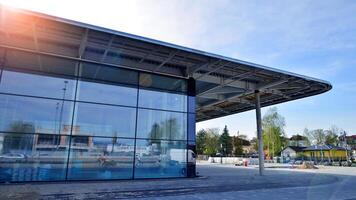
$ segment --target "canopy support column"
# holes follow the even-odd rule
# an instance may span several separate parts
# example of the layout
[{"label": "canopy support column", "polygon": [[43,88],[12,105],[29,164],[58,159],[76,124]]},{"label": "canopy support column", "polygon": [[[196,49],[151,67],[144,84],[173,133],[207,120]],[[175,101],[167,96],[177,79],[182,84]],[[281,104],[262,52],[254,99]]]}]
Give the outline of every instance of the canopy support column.
[{"label": "canopy support column", "polygon": [[257,132],[258,146],[259,164],[259,174],[260,176],[264,175],[264,158],[263,145],[262,130],[261,111],[260,98],[260,94],[258,90],[256,90],[255,93],[255,98],[256,116]]}]

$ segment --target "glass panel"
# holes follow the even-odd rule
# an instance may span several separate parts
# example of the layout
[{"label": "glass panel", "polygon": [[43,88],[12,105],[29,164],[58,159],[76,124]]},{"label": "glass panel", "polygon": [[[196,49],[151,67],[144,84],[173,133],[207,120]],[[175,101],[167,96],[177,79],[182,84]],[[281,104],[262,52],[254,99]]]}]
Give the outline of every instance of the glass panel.
[{"label": "glass panel", "polygon": [[186,128],[187,130],[186,121],[187,121],[186,117],[186,113],[181,113],[162,111],[151,110],[143,109],[139,109],[138,117],[137,132],[137,138],[159,139],[182,140],[186,140]]},{"label": "glass panel", "polygon": [[87,63],[83,62],[81,66],[80,73],[79,77],[91,79],[96,80],[109,81],[107,82],[119,83],[137,85],[138,81],[138,72],[114,67],[110,67],[97,64]]},{"label": "glass panel", "polygon": [[161,109],[165,110],[180,111],[185,112],[187,108],[187,97],[186,95],[171,93],[154,91],[150,90],[146,90],[140,89],[139,94],[139,107],[150,108]]},{"label": "glass panel", "polygon": [[33,53],[23,52],[15,50],[8,50],[6,56],[6,65],[5,67],[10,69],[13,68],[25,69],[33,71],[37,71],[47,73],[74,76],[76,75],[78,62],[77,61],[61,58],[42,55],[38,55]]},{"label": "glass panel", "polygon": [[141,87],[152,88],[153,88],[172,91],[185,92],[187,91],[187,84],[185,79],[181,79],[170,77],[157,75],[144,73],[140,73],[140,76],[139,83]]},{"label": "glass panel", "polygon": [[58,135],[50,135],[32,134],[10,133],[0,133],[0,182],[10,182],[33,181],[43,181],[64,180],[66,172],[66,165],[68,153],[67,151],[68,147],[68,136]]},{"label": "glass panel", "polygon": [[195,114],[188,114],[188,140],[195,141],[196,139],[196,118]]},{"label": "glass panel", "polygon": [[62,100],[54,100],[38,98],[27,97],[23,97],[7,95],[0,95],[0,131],[13,132],[40,133],[57,134],[70,134],[70,128],[72,117],[71,119],[73,108],[73,102],[66,101]]},{"label": "glass panel", "polygon": [[70,161],[68,173],[68,179],[87,180],[114,179],[131,179],[133,174],[134,144],[134,139],[110,138],[101,138],[89,136],[73,136],[71,144]]},{"label": "glass panel", "polygon": [[44,97],[56,98],[61,99],[68,99],[73,100],[75,91],[75,80],[67,79],[57,76],[58,77],[52,76],[26,73],[4,70],[1,80],[0,88],[0,92],[17,94],[37,96]]},{"label": "glass panel", "polygon": [[103,103],[122,105],[132,106],[136,106],[137,102],[137,88],[121,86],[119,85],[113,85],[106,83],[92,82],[88,81],[80,81],[78,86],[78,90],[77,97],[78,95],[78,100],[85,101]]},{"label": "glass panel", "polygon": [[135,108],[124,107],[103,105],[86,103],[76,103],[76,111],[73,130],[73,135],[81,135],[100,136],[129,137],[134,138],[135,134],[136,110]]},{"label": "glass panel", "polygon": [[186,141],[173,141],[151,140],[136,140],[135,172],[135,178],[154,178],[177,177],[186,177],[186,166],[187,162],[186,157]]}]

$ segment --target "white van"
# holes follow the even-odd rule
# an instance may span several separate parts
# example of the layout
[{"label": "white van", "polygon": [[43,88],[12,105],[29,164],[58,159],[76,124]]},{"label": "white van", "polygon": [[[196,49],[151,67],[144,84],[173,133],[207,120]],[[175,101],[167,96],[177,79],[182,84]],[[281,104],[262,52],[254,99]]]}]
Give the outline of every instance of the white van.
[{"label": "white van", "polygon": [[186,153],[187,151],[184,149],[170,149],[170,155],[169,153],[170,159],[170,160],[175,161],[181,164],[183,164],[187,162],[191,164],[196,162],[196,157],[195,153],[191,150],[188,150],[188,155],[188,159],[186,159],[187,154]]}]

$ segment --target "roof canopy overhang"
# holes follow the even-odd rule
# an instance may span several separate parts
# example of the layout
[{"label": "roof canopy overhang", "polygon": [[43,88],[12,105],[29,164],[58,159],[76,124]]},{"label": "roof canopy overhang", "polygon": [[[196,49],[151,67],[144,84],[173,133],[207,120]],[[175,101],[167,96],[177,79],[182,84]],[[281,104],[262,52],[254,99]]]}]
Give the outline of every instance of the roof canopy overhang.
[{"label": "roof canopy overhang", "polygon": [[184,78],[193,77],[196,81],[196,103],[197,121],[202,121],[250,110],[255,108],[254,92],[259,90],[262,107],[323,93],[331,89],[331,84],[325,81],[281,70],[197,50],[121,32],[82,23],[37,13],[21,10],[14,10],[0,5],[0,59],[5,60],[5,49],[14,51],[35,53],[39,55],[50,56],[78,61],[97,63],[105,65],[133,69]]}]

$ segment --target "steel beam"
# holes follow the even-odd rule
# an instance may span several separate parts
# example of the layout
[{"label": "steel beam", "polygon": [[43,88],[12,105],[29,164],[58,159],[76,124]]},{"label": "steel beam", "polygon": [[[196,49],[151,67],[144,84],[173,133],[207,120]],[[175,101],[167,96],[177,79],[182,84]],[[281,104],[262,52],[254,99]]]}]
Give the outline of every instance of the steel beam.
[{"label": "steel beam", "polygon": [[[35,49],[37,51],[39,51],[38,39],[37,35],[36,22],[33,22],[32,27],[32,31],[34,43]],[[42,70],[43,68],[42,60],[41,55],[37,55],[37,60],[39,64],[40,69]]]},{"label": "steel beam", "polygon": [[[125,63],[121,62],[120,64],[116,64],[91,60],[63,55],[51,53],[40,51],[36,51],[29,49],[0,44],[0,48],[8,49],[13,50],[30,53],[32,53],[36,55],[43,55],[50,56],[58,58],[66,59],[74,61],[84,62],[106,66],[117,67],[123,68],[125,69],[138,70],[145,72],[150,72],[152,71],[144,68],[139,68],[139,66],[133,64],[136,64],[132,62]],[[175,72],[169,73],[160,71],[155,73],[159,74],[172,77],[183,78],[189,78],[184,76],[173,74]],[[136,67],[131,67],[134,66]]]},{"label": "steel beam", "polygon": [[106,49],[105,50],[103,55],[101,59],[101,61],[102,63],[105,59],[107,55],[107,54],[109,51],[112,45],[115,38],[115,35],[112,35]]},{"label": "steel beam", "polygon": [[171,52],[167,58],[159,65],[153,70],[153,72],[157,71],[164,65],[172,59],[173,59],[175,55],[180,51],[178,50]]},{"label": "steel beam", "polygon": [[[220,77],[215,76],[211,75],[206,75],[208,76],[205,76],[201,79],[199,81],[210,83],[217,84],[216,87],[220,87],[219,85],[229,86],[232,87],[241,88],[247,90],[247,89],[252,90],[254,90],[257,86],[256,84],[248,81],[243,81],[244,78],[233,79]],[[240,75],[236,76],[237,77]],[[234,78],[233,76],[232,78]],[[211,91],[210,89],[209,91]]]},{"label": "steel beam", "polygon": [[158,51],[161,49],[161,46],[157,46],[159,47],[155,48],[147,53],[146,52],[145,56],[143,56],[139,62],[140,63],[145,62],[143,61],[149,57],[149,56]]},{"label": "steel beam", "polygon": [[78,50],[78,58],[82,58],[83,54],[85,50],[88,36],[89,30],[90,29],[85,29],[85,30],[82,37]]},{"label": "steel beam", "polygon": [[288,79],[283,79],[278,81],[277,81],[266,84],[259,84],[260,86],[256,88],[254,88],[254,90],[248,89],[246,92],[229,97],[223,100],[221,100],[204,105],[202,105],[202,107],[206,107],[215,105],[221,103],[225,101],[230,101],[228,100],[239,98],[244,96],[253,94],[255,90],[260,90],[275,86],[283,83],[288,81]]},{"label": "steel beam", "polygon": [[291,97],[276,89],[263,89],[259,91],[261,92],[271,94],[272,94],[276,95],[281,96],[287,99],[291,99]]},{"label": "steel beam", "polygon": [[221,59],[219,59],[213,62],[210,62],[201,64],[197,64],[197,65],[193,67],[193,66],[188,69],[188,74],[193,77],[194,77],[194,73],[195,73],[200,70],[206,67],[207,68],[211,66],[213,66],[219,63],[220,61],[221,63]]},{"label": "steel beam", "polygon": [[[201,96],[202,95],[210,92],[214,90],[225,86],[229,86],[235,82],[241,81],[241,80],[251,76],[252,75],[256,73],[254,72],[245,72],[247,73],[240,74],[233,77],[227,80],[224,80],[223,83],[214,87],[204,91],[198,94],[197,95],[197,96]],[[238,79],[235,79],[236,78]]]},{"label": "steel beam", "polygon": [[215,72],[224,67],[230,63],[232,62],[227,61],[229,62],[226,62],[222,64],[221,64],[214,69],[207,72],[206,73],[199,76],[194,79],[198,80],[203,77],[210,74]]}]

